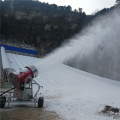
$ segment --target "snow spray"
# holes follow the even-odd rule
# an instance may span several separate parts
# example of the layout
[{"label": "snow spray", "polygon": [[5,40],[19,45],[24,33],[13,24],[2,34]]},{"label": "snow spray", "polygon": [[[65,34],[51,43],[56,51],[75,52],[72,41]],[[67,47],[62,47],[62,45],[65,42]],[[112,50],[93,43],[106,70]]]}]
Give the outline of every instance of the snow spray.
[{"label": "snow spray", "polygon": [[69,42],[56,49],[51,53],[47,55],[41,60],[37,63],[34,64],[34,65],[38,70],[39,75],[42,72],[46,71],[46,70],[51,68],[55,65],[59,63],[63,63],[65,61],[69,60],[74,57],[77,56],[75,60],[76,64],[80,62],[80,61],[83,57],[84,56],[90,55],[93,52],[99,47],[97,46],[104,46],[105,48],[110,50],[110,52],[113,52],[113,50],[111,50],[115,48],[115,46],[119,46],[118,48],[120,48],[120,42],[119,43],[120,37],[120,17],[119,12],[120,14],[120,9],[116,9],[106,14],[107,15],[97,17],[94,21],[93,21],[81,32],[73,37],[74,38],[69,39]]}]

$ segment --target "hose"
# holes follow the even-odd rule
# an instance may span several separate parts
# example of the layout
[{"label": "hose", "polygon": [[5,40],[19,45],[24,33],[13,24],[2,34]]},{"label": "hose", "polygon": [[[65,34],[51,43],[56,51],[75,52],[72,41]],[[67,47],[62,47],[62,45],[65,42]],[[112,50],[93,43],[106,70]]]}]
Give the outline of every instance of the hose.
[{"label": "hose", "polygon": [[11,89],[4,92],[0,95],[1,96],[6,93],[14,89],[16,87],[11,88]]}]

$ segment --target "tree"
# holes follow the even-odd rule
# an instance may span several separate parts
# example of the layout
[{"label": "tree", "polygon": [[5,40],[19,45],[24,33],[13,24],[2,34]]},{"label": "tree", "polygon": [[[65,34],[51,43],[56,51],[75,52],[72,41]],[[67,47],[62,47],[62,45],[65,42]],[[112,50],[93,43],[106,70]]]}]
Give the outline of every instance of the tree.
[{"label": "tree", "polygon": [[57,11],[58,8],[56,4],[52,4],[52,9],[56,11]]},{"label": "tree", "polygon": [[116,0],[117,5],[119,2],[120,4],[120,0]]},{"label": "tree", "polygon": [[79,12],[82,13],[82,8],[78,8]]},{"label": "tree", "polygon": [[99,9],[97,9],[91,14],[93,15],[97,14],[99,11]]},{"label": "tree", "polygon": [[63,6],[59,6],[59,9],[62,11],[64,11],[64,7]]},{"label": "tree", "polygon": [[69,4],[66,8],[66,11],[69,12],[73,9],[72,8]]},{"label": "tree", "polygon": [[74,11],[75,12],[77,12],[76,8]]}]

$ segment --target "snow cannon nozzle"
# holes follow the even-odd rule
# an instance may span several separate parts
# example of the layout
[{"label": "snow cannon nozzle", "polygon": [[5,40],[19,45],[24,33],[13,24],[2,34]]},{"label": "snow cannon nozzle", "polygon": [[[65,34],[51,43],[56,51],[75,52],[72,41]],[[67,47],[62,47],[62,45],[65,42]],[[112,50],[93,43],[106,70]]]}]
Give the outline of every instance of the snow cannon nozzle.
[{"label": "snow cannon nozzle", "polygon": [[[28,83],[31,79],[29,78],[32,77],[31,78],[37,77],[38,75],[38,71],[35,66],[31,65],[29,66],[28,66],[24,68],[21,70],[14,72],[9,73],[9,78],[14,87],[19,88],[21,88],[21,85],[24,84],[25,80],[26,80],[26,78]],[[29,76],[31,76],[29,77],[28,76]]]}]

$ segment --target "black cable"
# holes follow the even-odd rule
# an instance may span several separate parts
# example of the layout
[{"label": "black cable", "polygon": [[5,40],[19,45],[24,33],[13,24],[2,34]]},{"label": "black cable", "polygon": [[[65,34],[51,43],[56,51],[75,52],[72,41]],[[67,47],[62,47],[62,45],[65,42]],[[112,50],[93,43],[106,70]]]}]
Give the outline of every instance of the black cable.
[{"label": "black cable", "polygon": [[0,95],[1,96],[6,93],[14,89],[16,87],[11,88],[11,89],[4,92]]}]

